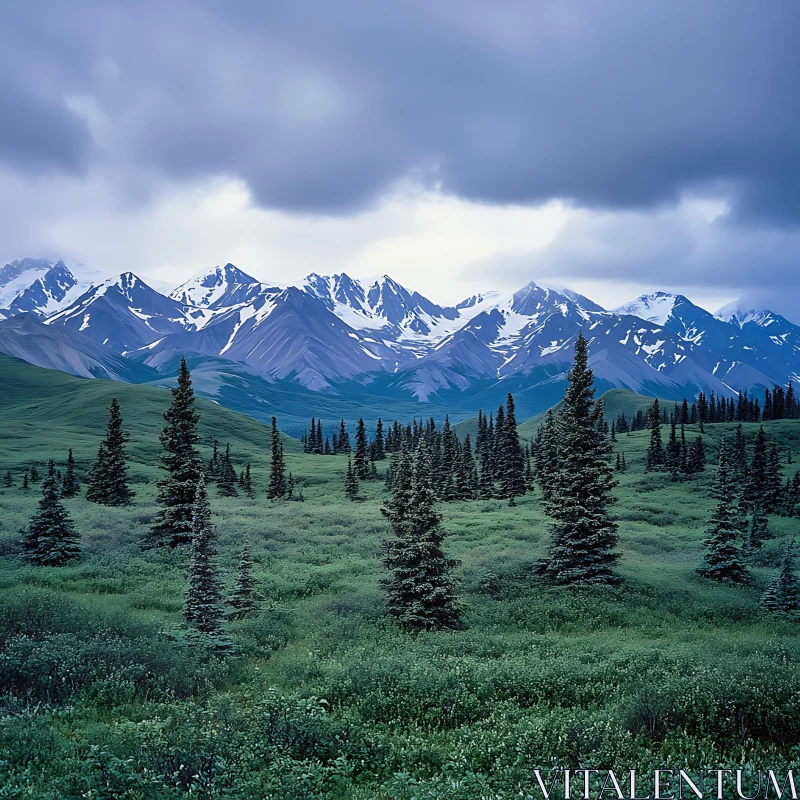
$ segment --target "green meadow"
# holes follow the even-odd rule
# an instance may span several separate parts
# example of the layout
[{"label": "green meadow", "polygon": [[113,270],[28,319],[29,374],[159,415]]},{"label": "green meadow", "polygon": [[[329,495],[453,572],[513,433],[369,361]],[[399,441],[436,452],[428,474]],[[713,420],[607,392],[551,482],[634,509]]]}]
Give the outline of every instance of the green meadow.
[{"label": "green meadow", "polygon": [[[221,498],[210,488],[222,578],[231,585],[243,538],[251,541],[262,611],[229,627],[236,653],[223,659],[192,644],[181,629],[187,554],[167,548],[143,551],[139,545],[153,516],[161,415],[171,400],[167,390],[74,378],[4,357],[0,359],[0,478],[11,469],[15,486],[0,491],[0,798],[401,798],[541,798],[532,769],[705,767],[782,768],[800,758],[800,624],[763,613],[758,602],[799,520],[771,516],[772,538],[751,565],[752,583],[742,588],[713,584],[695,573],[712,504],[708,494],[716,451],[734,425],[706,426],[707,470],[691,480],[674,484],[666,473],[644,474],[648,430],[618,437],[614,450],[625,453],[629,470],[617,477],[621,586],[576,590],[548,585],[532,568],[546,553],[549,527],[536,491],[511,506],[500,500],[441,503],[448,554],[458,559],[466,630],[414,635],[400,631],[383,611],[381,541],[390,531],[379,510],[387,493],[382,480],[361,484],[362,502],[348,502],[342,486],[347,457],[304,455],[299,442],[286,438],[287,463],[304,501],[268,502],[265,493],[269,471],[269,428],[208,401],[198,401],[203,454],[208,459],[214,438],[229,446],[237,471],[250,462],[257,497]],[[128,433],[134,503],[122,509],[97,506],[81,496],[64,501],[82,537],[83,559],[60,569],[29,566],[20,559],[20,537],[37,505],[39,486],[21,489],[23,471],[52,457],[63,468],[70,446],[84,478],[105,429],[107,407],[117,396]],[[765,422],[765,432],[800,460],[800,421]],[[633,413],[649,400],[617,390],[607,405]],[[519,426],[524,436],[534,435],[536,420]],[[783,463],[784,478],[792,476],[798,464]],[[750,444],[759,426],[744,426]]]}]

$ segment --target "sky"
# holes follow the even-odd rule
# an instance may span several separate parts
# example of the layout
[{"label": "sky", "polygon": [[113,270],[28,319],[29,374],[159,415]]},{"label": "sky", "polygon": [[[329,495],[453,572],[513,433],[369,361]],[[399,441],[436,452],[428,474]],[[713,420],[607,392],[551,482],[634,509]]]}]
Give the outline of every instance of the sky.
[{"label": "sky", "polygon": [[52,0],[5,1],[0,36],[0,262],[28,256],[79,260],[110,274],[130,270],[145,278],[176,284],[201,270],[229,261],[267,283],[290,284],[312,271],[365,278],[385,273],[439,302],[454,302],[479,290],[517,288],[532,280],[567,285],[610,307],[655,289],[681,292],[710,310],[737,297],[800,321],[800,115],[796,83],[800,68],[800,3],[790,0],[757,3],[741,0],[604,0],[601,4],[575,0],[385,0],[294,0],[289,4],[248,0],[125,0],[117,3]]}]

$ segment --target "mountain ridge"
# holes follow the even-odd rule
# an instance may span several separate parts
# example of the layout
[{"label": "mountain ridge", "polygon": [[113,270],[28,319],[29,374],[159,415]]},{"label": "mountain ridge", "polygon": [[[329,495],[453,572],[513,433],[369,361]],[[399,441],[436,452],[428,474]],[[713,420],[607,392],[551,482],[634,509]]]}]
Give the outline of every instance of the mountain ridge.
[{"label": "mountain ridge", "polygon": [[[327,276],[312,272],[298,285],[282,287],[259,281],[230,263],[202,271],[166,295],[129,271],[90,286],[74,297],[78,281],[61,261],[49,266],[29,259],[30,283],[5,311],[12,321],[24,313],[35,313],[48,329],[69,328],[71,355],[42,354],[54,341],[49,335],[30,354],[30,360],[68,371],[110,362],[109,353],[162,374],[181,355],[190,355],[236,374],[237,391],[254,394],[242,403],[251,406],[269,385],[290,383],[327,397],[379,390],[381,397],[438,405],[448,402],[456,406],[474,393],[502,394],[509,385],[545,401],[568,369],[579,330],[590,340],[593,370],[604,385],[665,397],[695,396],[700,389],[728,395],[786,383],[800,376],[800,327],[771,312],[715,315],[692,303],[685,295],[654,291],[610,311],[570,289],[531,281],[514,292],[485,291],[451,306],[440,305],[386,275],[365,283],[342,273]],[[12,351],[25,359],[24,338],[17,334]],[[17,280],[22,260],[0,270]],[[248,388],[244,374],[258,375],[260,389]],[[75,355],[85,340],[102,349]],[[247,369],[240,375],[236,363]]]}]

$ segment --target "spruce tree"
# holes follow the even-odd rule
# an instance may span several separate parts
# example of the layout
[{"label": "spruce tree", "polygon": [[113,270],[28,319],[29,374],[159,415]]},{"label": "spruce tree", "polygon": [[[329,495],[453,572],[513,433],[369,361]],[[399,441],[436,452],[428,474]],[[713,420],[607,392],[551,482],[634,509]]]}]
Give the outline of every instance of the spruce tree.
[{"label": "spruce tree", "polygon": [[545,511],[552,520],[550,552],[547,573],[554,582],[562,584],[610,584],[618,581],[614,568],[618,555],[613,551],[618,539],[617,526],[609,512],[610,506],[615,500],[610,492],[616,484],[610,463],[611,444],[598,425],[603,406],[598,407],[594,399],[593,372],[588,367],[588,344],[580,331],[575,344],[575,360],[567,376],[569,383],[557,420],[557,427],[560,453],[558,473],[550,489],[550,499],[546,502]]},{"label": "spruce tree", "polygon": [[664,468],[666,457],[663,445],[660,428],[661,420],[659,402],[656,398],[650,412],[650,417],[651,437],[646,456],[645,472],[658,471],[662,471]]},{"label": "spruce tree", "polygon": [[62,497],[75,497],[80,491],[80,484],[76,473],[75,462],[72,449],[69,448],[66,469],[63,480],[61,489]]},{"label": "spruce tree", "polygon": [[228,497],[238,496],[238,492],[236,488],[236,476],[230,455],[230,444],[227,444],[225,452],[221,459],[218,481],[218,489],[221,496]]},{"label": "spruce tree", "polygon": [[359,418],[357,425],[355,440],[355,448],[353,462],[353,470],[358,480],[362,481],[368,479],[369,475],[368,443],[365,425],[363,418]]},{"label": "spruce tree", "polygon": [[60,566],[80,556],[79,538],[75,531],[74,525],[61,501],[54,462],[50,460],[48,464],[48,473],[42,484],[42,497],[39,502],[38,511],[31,521],[23,542],[24,558],[35,564],[45,566]]},{"label": "spruce tree", "polygon": [[120,408],[116,398],[112,398],[106,436],[99,446],[97,458],[89,475],[86,499],[106,506],[122,506],[130,504],[134,495],[128,484],[128,467],[124,445],[128,438],[124,431]]},{"label": "spruce tree", "polygon": [[222,584],[218,577],[214,531],[211,521],[211,511],[204,478],[201,474],[195,489],[195,500],[192,513],[192,527],[187,592],[183,612],[185,621],[200,634],[213,638],[218,637],[222,630],[221,624],[223,616],[222,597]]},{"label": "spruce tree", "polygon": [[252,498],[255,496],[255,492],[252,480],[250,463],[247,463],[244,474],[244,478],[242,482],[242,486],[243,490],[248,497]]},{"label": "spruce tree", "polygon": [[689,454],[687,460],[687,471],[691,473],[697,473],[705,470],[705,466],[706,460],[704,443],[702,435],[698,435],[692,443],[689,449]]},{"label": "spruce tree", "polygon": [[375,461],[384,460],[386,451],[382,420],[380,418],[377,420],[375,438],[373,444],[373,449],[372,460]]},{"label": "spruce tree", "polygon": [[434,509],[435,498],[430,486],[430,470],[428,446],[423,438],[412,461],[405,453],[398,468],[394,498],[383,505],[382,512],[392,525],[394,537],[384,543],[384,565],[392,574],[385,584],[388,594],[388,609],[402,627],[411,631],[454,629],[463,627],[460,619],[461,608],[455,596],[456,583],[451,573],[458,563],[446,557],[442,548],[444,534],[441,528],[441,517]]},{"label": "spruce tree", "polygon": [[701,575],[712,580],[739,583],[747,582],[749,577],[736,542],[741,532],[739,516],[735,506],[736,493],[732,470],[725,442],[723,440],[720,449],[714,495],[718,500],[716,509],[710,520],[705,543],[706,553],[698,571]]},{"label": "spruce tree", "polygon": [[270,481],[267,492],[267,496],[273,500],[284,498],[287,488],[286,481],[286,470],[282,443],[278,429],[276,417],[273,416],[271,423],[271,462]]},{"label": "spruce tree", "polygon": [[27,491],[29,488],[29,479],[28,472],[26,471],[23,476],[23,478],[22,489]]},{"label": "spruce tree", "polygon": [[[12,488],[14,485],[13,478],[11,470],[7,470],[4,479],[4,486],[7,488]],[[71,454],[71,449],[70,452]]]},{"label": "spruce tree", "polygon": [[742,496],[743,504],[748,508],[755,506],[767,507],[767,488],[768,456],[766,435],[762,426],[757,434],[754,445],[753,456],[744,486]]},{"label": "spruce tree", "polygon": [[525,494],[526,489],[524,477],[525,461],[518,434],[514,400],[512,394],[508,392],[504,419],[504,423],[498,443],[499,485],[499,493],[501,497],[511,500]]},{"label": "spruce tree", "polygon": [[39,480],[39,473],[35,463],[30,466],[30,481],[33,483],[37,483]]},{"label": "spruce tree", "polygon": [[255,581],[253,573],[253,562],[251,546],[248,539],[244,539],[235,582],[230,594],[228,602],[233,609],[229,616],[234,619],[241,619],[258,610],[258,603],[255,596]]},{"label": "spruce tree", "polygon": [[167,475],[156,483],[159,490],[157,502],[161,507],[152,527],[150,541],[154,544],[168,544],[172,547],[190,543],[192,539],[192,517],[197,486],[202,473],[202,463],[196,447],[198,440],[197,426],[200,418],[194,406],[195,398],[190,375],[185,358],[182,357],[176,387],[171,389],[173,400],[167,411],[163,414],[166,424],[159,438],[163,449],[160,467]]},{"label": "spruce tree", "polygon": [[788,616],[793,615],[800,609],[800,584],[797,573],[794,554],[794,539],[787,546],[778,572],[761,599],[762,606],[769,612]]},{"label": "spruce tree", "polygon": [[358,477],[353,467],[352,460],[348,458],[348,463],[345,478],[345,493],[349,500],[356,501],[360,499],[358,494],[359,490],[359,484]]},{"label": "spruce tree", "polygon": [[534,472],[536,480],[542,492],[543,501],[548,502],[552,497],[554,487],[560,464],[560,448],[558,428],[553,410],[549,408],[544,419],[537,432],[534,459]]},{"label": "spruce tree", "polygon": [[757,551],[761,549],[764,541],[772,537],[768,523],[768,519],[762,507],[756,505],[752,510],[751,519],[747,527],[744,539],[744,544],[742,549],[743,553],[746,557],[750,557]]}]

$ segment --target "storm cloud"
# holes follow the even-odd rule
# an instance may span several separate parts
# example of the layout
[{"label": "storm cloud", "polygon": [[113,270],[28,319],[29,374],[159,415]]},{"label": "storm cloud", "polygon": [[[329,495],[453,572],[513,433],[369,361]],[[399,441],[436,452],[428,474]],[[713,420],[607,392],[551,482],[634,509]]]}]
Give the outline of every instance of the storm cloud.
[{"label": "storm cloud", "polygon": [[178,178],[224,174],[244,179],[260,205],[306,212],[342,213],[372,203],[395,182],[408,177],[470,199],[499,203],[536,203],[557,197],[587,208],[643,208],[674,201],[683,190],[726,185],[737,215],[794,224],[800,220],[800,105],[795,101],[800,62],[798,3],[692,2],[642,3],[635,0],[524,2],[373,3],[366,0],[264,2],[78,3],[36,0],[6,7],[0,101],[7,122],[0,128],[0,155],[15,168],[87,169],[102,163]]}]

